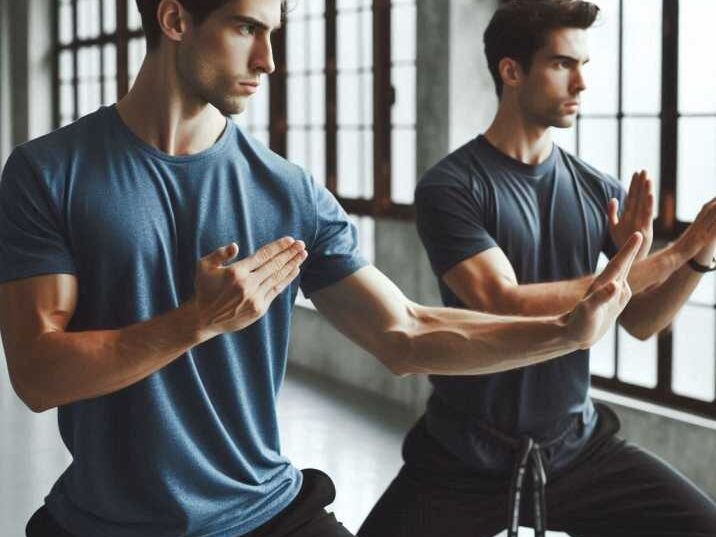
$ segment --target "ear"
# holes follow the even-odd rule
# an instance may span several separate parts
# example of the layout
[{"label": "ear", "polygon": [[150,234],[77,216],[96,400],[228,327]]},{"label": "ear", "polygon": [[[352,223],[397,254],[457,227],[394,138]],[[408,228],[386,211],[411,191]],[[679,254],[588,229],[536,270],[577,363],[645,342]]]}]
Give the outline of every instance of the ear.
[{"label": "ear", "polygon": [[504,86],[513,88],[517,87],[522,83],[523,77],[523,70],[517,61],[511,58],[506,57],[501,59],[498,65],[498,69]]},{"label": "ear", "polygon": [[170,40],[176,42],[182,41],[187,30],[190,16],[179,1],[175,0],[161,0],[157,8],[157,17],[159,26],[163,34]]}]

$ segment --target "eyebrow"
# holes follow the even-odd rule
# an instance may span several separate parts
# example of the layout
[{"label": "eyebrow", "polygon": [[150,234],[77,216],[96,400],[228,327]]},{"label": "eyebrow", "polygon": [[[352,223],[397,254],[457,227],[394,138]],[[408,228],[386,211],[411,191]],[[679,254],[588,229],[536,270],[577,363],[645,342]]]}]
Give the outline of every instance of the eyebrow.
[{"label": "eyebrow", "polygon": [[282,25],[279,25],[274,28],[272,28],[265,23],[260,20],[250,16],[240,15],[233,15],[232,19],[236,22],[251,24],[262,29],[266,31],[274,31],[280,29]]},{"label": "eyebrow", "polygon": [[[575,63],[579,63],[581,61],[580,60],[574,57],[569,56],[565,55],[554,55],[549,58],[552,61],[558,60],[563,61],[567,60]],[[591,58],[587,58],[581,63],[585,64],[589,62]]]}]

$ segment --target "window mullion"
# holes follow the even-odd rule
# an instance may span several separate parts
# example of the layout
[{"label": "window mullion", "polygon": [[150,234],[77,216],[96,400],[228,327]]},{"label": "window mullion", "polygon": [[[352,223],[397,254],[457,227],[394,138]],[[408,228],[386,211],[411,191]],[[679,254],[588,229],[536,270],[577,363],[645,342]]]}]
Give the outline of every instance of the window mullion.
[{"label": "window mullion", "polygon": [[388,211],[391,205],[391,108],[392,104],[391,95],[391,50],[390,25],[391,5],[389,0],[374,0],[373,5],[373,120],[374,146],[374,201],[379,211]]}]

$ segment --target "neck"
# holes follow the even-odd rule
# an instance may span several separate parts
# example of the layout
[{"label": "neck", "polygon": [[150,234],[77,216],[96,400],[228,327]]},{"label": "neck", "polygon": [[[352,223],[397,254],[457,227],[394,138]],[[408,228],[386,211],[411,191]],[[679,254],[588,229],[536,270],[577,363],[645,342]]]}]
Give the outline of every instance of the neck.
[{"label": "neck", "polygon": [[500,103],[497,113],[492,123],[485,133],[486,139],[502,153],[514,159],[529,165],[536,165],[547,159],[551,153],[553,145],[549,127],[538,125],[528,120],[521,112],[517,106],[503,100]]},{"label": "neck", "polygon": [[128,94],[117,103],[117,110],[122,120],[132,132],[146,143],[169,155],[186,155],[200,152],[210,147],[221,135],[226,125],[226,119],[217,109],[206,102],[190,95],[183,89],[175,68],[176,62],[167,56],[173,52],[165,50],[151,52],[146,56],[136,80]]}]

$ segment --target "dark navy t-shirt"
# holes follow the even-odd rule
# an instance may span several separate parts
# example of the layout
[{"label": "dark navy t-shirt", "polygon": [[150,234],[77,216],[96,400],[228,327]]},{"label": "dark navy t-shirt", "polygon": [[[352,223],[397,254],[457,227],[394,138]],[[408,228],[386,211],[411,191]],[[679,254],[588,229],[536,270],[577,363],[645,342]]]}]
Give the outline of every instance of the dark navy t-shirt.
[{"label": "dark navy t-shirt", "polygon": [[331,194],[299,168],[280,158],[229,121],[220,139],[208,150],[189,156],[169,156],[140,141],[122,122],[114,106],[101,109],[67,127],[16,148],[6,164],[0,186],[0,282],[53,273],[75,274],[78,281],[77,307],[68,329],[78,331],[120,328],[167,312],[192,297],[196,260],[233,241],[239,245],[239,259],[286,234],[305,241],[309,255],[297,280],[276,298],[263,318],[241,331],[218,336],[194,348],[144,380],[111,394],[59,407],[60,435],[74,459],[45,500],[54,518],[73,535],[117,537],[238,536],[260,526],[287,506],[300,490],[302,475],[280,452],[275,400],[285,371],[291,314],[299,284],[306,295],[344,278],[366,264],[357,252],[356,230]]},{"label": "dark navy t-shirt", "polygon": [[[615,249],[608,232],[606,208],[610,198],[623,199],[623,190],[617,180],[600,172],[556,146],[545,161],[537,165],[528,165],[504,155],[479,136],[448,156],[427,172],[416,188],[417,226],[439,284],[444,305],[455,307],[466,307],[440,278],[449,268],[491,247],[501,247],[514,269],[519,283],[555,282],[579,277],[595,272],[600,251],[613,256]],[[559,447],[549,454],[554,467],[565,463],[587,439],[595,423],[594,407],[589,397],[589,351],[583,350],[537,365],[497,374],[464,377],[431,376],[434,392],[428,404],[427,422],[430,432],[456,454],[471,465],[495,471],[512,470],[512,458],[498,449],[484,435],[484,425],[513,437],[527,434],[540,441],[553,438],[576,420],[581,422]]]}]

